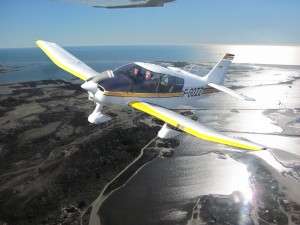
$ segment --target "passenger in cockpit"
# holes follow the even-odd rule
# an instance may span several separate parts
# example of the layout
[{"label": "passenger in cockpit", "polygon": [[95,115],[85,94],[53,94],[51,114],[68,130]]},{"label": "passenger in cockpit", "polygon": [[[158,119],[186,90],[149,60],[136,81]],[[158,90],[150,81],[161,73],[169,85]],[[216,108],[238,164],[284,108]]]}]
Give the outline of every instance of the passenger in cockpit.
[{"label": "passenger in cockpit", "polygon": [[130,74],[130,78],[137,84],[141,83],[141,79],[140,68],[138,67],[134,67],[132,73]]},{"label": "passenger in cockpit", "polygon": [[140,90],[144,92],[150,92],[148,93],[154,92],[158,83],[157,82],[157,81],[152,78],[152,72],[148,70],[147,70],[145,74],[144,80],[143,81],[140,86]]},{"label": "passenger in cockpit", "polygon": [[150,80],[152,77],[152,72],[148,70],[147,70],[145,74],[145,80]]}]

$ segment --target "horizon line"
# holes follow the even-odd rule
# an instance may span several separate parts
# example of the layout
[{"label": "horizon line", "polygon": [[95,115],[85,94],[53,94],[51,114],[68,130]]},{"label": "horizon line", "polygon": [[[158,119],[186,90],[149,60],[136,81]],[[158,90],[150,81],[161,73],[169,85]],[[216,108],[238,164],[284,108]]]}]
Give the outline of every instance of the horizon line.
[{"label": "horizon line", "polygon": [[[240,43],[234,44],[230,43],[199,43],[179,44],[171,44],[167,43],[169,44],[98,44],[92,45],[94,44],[88,45],[61,45],[63,47],[92,47],[111,46],[252,46],[279,47],[279,46],[284,47],[300,47],[300,44],[257,44],[253,43],[245,44]],[[32,45],[34,46],[14,47],[0,47],[0,49],[26,49],[38,47],[39,46]],[[56,43],[60,45],[57,41]]]}]

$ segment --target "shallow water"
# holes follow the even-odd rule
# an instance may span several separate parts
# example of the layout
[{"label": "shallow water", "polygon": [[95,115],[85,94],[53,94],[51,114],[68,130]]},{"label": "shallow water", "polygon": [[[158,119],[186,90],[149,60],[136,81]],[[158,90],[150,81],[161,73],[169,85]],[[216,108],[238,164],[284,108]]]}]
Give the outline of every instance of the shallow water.
[{"label": "shallow water", "polygon": [[[220,159],[218,155],[213,153],[206,154],[199,147],[199,141],[190,137],[181,138],[182,143],[181,147],[177,148],[174,156],[170,158],[158,158],[143,168],[122,188],[114,192],[104,203],[101,208],[101,222],[104,224],[159,224],[163,221],[166,225],[169,222],[175,224],[175,222],[184,219],[187,214],[190,207],[190,203],[195,203],[198,196],[211,193],[229,195],[235,190],[240,190],[250,200],[252,195],[248,184],[249,175],[246,166],[230,158],[225,159]],[[193,151],[186,151],[188,149]]]},{"label": "shallow water", "polygon": [[[198,117],[198,121],[216,130],[221,131],[230,136],[241,137],[268,147],[267,151],[254,153],[242,152],[234,152],[245,160],[237,161],[230,157],[234,148],[197,139],[183,133],[178,137],[181,143],[180,147],[176,148],[175,153],[171,158],[158,158],[145,166],[123,187],[117,190],[109,196],[100,209],[101,225],[126,224],[187,224],[194,206],[200,196],[210,194],[219,194],[228,195],[236,191],[241,191],[246,199],[252,200],[253,191],[250,187],[249,180],[250,175],[248,166],[255,166],[261,160],[266,168],[271,171],[273,178],[279,182],[287,196],[296,202],[300,202],[299,187],[299,173],[294,166],[299,165],[300,161],[300,142],[298,122],[299,116],[295,108],[299,108],[300,97],[299,92],[300,88],[299,75],[297,70],[276,69],[272,68],[273,72],[263,73],[269,68],[260,68],[254,78],[245,79],[246,71],[236,74],[232,72],[230,77],[246,88],[238,88],[237,90],[251,97],[256,98],[256,102],[243,102],[221,93],[216,94],[196,102],[194,106],[203,110],[192,110]],[[221,157],[212,152],[222,152],[226,155]],[[268,76],[270,79],[265,78],[259,83],[260,76]],[[282,81],[278,77],[282,77]]]},{"label": "shallow water", "polygon": [[[271,148],[267,153],[249,154],[249,156],[263,160],[279,183],[287,183],[286,192],[299,201],[297,175],[291,167],[300,162],[299,120],[298,111],[300,107],[300,72],[299,67],[285,67],[273,65],[264,66],[238,63],[268,63],[273,64],[300,65],[300,47],[280,49],[288,55],[279,62],[277,58],[266,57],[271,54],[270,49],[257,46],[256,53],[247,47],[233,48],[233,46],[103,46],[100,47],[67,47],[70,51],[97,71],[115,68],[130,61],[182,61],[202,63],[207,63],[199,70],[199,74],[207,72],[215,62],[219,60],[225,52],[235,53],[237,64],[233,64],[225,84],[248,96],[255,98],[256,102],[245,102],[237,100],[223,93],[219,93],[198,101],[194,101],[195,113],[198,117],[198,121],[216,130],[224,132],[229,135],[243,137]],[[231,151],[236,149],[222,145],[200,140],[182,133],[178,138],[181,142],[172,158],[158,158],[145,166],[123,187],[117,190],[107,198],[100,210],[101,222],[106,225],[123,224],[137,225],[148,224],[187,224],[188,218],[200,195],[209,194],[221,194],[228,195],[239,189],[244,194],[245,198],[251,200],[252,194],[249,187],[249,173],[246,165],[241,161],[237,161],[230,157]],[[0,65],[8,67],[12,67],[18,71],[0,74],[0,83],[14,83],[22,81],[53,79],[73,79],[73,77],[55,66],[39,49],[0,49]],[[281,173],[290,171],[296,175],[283,177]],[[251,57],[251,52],[257,56],[259,51],[263,57]],[[227,155],[221,157],[214,152],[223,152]],[[248,158],[247,152],[240,152],[243,157]]]}]

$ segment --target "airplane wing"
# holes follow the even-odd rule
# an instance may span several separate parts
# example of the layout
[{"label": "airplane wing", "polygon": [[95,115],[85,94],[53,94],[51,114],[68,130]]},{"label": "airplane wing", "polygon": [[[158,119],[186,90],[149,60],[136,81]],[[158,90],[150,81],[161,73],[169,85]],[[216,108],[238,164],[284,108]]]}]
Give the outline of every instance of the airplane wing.
[{"label": "airplane wing", "polygon": [[117,2],[113,3],[113,1],[110,1],[108,0],[108,5],[102,3],[102,5],[98,3],[98,4],[93,7],[100,8],[116,9],[121,8],[130,8],[149,7],[160,7],[164,6],[165,3],[167,3],[175,1],[176,0],[149,0],[129,1],[123,1],[124,3]]},{"label": "airplane wing", "polygon": [[214,83],[210,83],[207,85],[223,92],[233,96],[239,99],[249,101],[255,101],[255,99],[248,97],[242,94],[237,92],[222,85],[219,85]]},{"label": "airplane wing", "polygon": [[58,45],[50,42],[39,40],[35,42],[55,64],[64,70],[72,74],[85,81],[91,77],[93,77],[99,74],[99,73],[95,71],[84,63],[62,48]]},{"label": "airplane wing", "polygon": [[132,107],[142,111],[151,115],[183,131],[201,139],[205,140],[224,144],[241,148],[249,150],[261,150],[266,148],[262,146],[245,140],[244,140],[227,136],[223,134],[210,129],[199,123],[189,118],[184,116],[162,107],[155,105],[150,104],[143,102],[131,102],[128,104]]}]

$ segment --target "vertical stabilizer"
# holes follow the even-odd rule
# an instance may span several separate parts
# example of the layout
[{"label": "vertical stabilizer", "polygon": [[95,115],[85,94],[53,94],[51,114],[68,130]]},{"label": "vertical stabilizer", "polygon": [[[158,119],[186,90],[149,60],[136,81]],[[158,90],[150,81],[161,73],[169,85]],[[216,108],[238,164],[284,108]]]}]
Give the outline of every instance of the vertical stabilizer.
[{"label": "vertical stabilizer", "polygon": [[227,53],[214,67],[205,77],[205,78],[207,82],[208,83],[223,84],[225,79],[225,77],[229,69],[230,64],[234,57],[234,55],[232,54]]}]

